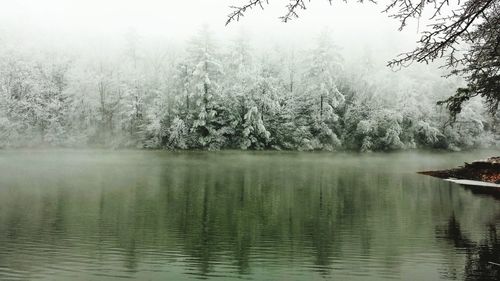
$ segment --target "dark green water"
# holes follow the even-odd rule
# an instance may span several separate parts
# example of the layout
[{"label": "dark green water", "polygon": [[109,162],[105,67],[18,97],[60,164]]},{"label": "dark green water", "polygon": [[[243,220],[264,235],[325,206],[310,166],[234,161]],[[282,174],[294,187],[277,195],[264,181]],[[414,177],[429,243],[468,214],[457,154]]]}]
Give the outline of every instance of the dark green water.
[{"label": "dark green water", "polygon": [[474,194],[460,186],[414,173],[420,170],[454,167],[467,161],[500,153],[493,151],[454,153],[437,153],[421,152],[360,155],[356,154],[252,152],[175,153],[144,151],[0,151],[0,280],[110,280],[127,279],[146,280],[237,279],[260,280],[500,280],[500,267],[489,262],[500,263],[500,202],[488,196]]}]

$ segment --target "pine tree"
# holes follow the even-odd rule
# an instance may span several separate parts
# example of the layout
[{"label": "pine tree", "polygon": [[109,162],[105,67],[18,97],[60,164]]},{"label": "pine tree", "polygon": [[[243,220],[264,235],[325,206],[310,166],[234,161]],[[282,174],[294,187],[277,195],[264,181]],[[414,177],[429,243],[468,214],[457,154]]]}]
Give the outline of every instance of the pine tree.
[{"label": "pine tree", "polygon": [[326,149],[330,150],[340,145],[340,142],[335,129],[338,118],[336,111],[345,100],[344,96],[339,90],[337,85],[339,80],[342,69],[342,58],[338,53],[328,30],[324,30],[318,38],[317,46],[312,50],[308,68],[304,76],[306,87],[305,92],[308,97],[305,102],[309,103],[310,111],[302,114],[310,114],[311,121],[309,125],[313,140],[310,146],[311,149]]},{"label": "pine tree", "polygon": [[217,149],[225,142],[222,130],[221,124],[217,122],[216,115],[218,114],[215,102],[220,94],[219,80],[222,73],[222,67],[219,61],[214,40],[212,35],[207,26],[204,26],[197,35],[191,41],[188,49],[187,68],[190,93],[188,97],[192,98],[192,106],[190,105],[189,113],[193,115],[193,122],[190,129],[193,137],[191,141],[194,146],[202,148]]}]

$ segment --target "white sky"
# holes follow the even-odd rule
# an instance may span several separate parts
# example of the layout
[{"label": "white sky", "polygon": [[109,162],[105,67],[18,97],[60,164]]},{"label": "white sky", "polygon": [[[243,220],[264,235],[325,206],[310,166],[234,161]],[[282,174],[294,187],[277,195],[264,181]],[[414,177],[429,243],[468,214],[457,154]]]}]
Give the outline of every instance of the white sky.
[{"label": "white sky", "polygon": [[271,40],[287,40],[296,46],[307,42],[324,27],[328,27],[332,30],[337,44],[345,48],[356,46],[369,46],[375,49],[395,49],[390,52],[400,52],[408,49],[417,40],[416,27],[410,27],[404,32],[397,32],[398,22],[381,13],[383,6],[369,3],[360,4],[353,1],[348,4],[336,0],[331,7],[326,0],[314,0],[309,3],[307,11],[301,11],[300,18],[284,24],[277,18],[284,14],[287,0],[268,0],[272,3],[263,11],[259,9],[250,10],[240,22],[234,22],[227,27],[223,26],[230,11],[229,6],[247,2],[246,0],[77,0],[0,0],[0,23],[4,30],[14,30],[53,39],[58,38],[86,38],[92,36],[107,38],[122,36],[127,30],[134,29],[143,37],[156,37],[174,40],[186,40],[202,25],[207,23],[220,38],[228,37],[242,30],[248,32],[254,40],[265,44]]}]

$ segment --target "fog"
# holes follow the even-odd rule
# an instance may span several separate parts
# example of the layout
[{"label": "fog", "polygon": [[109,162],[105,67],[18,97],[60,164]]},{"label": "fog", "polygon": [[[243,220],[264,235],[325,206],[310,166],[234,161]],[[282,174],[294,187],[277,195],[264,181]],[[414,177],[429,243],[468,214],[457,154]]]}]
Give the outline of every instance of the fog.
[{"label": "fog", "polygon": [[243,31],[251,36],[253,43],[265,46],[284,42],[297,47],[307,47],[322,28],[329,28],[333,33],[336,44],[354,53],[368,46],[374,50],[382,52],[387,59],[411,48],[418,37],[416,24],[408,26],[404,32],[398,32],[399,22],[388,17],[387,13],[382,13],[383,5],[336,2],[331,5],[326,1],[313,1],[305,11],[301,11],[299,19],[284,23],[279,19],[286,11],[283,1],[273,1],[262,10],[258,8],[250,10],[240,21],[225,25],[231,5],[238,5],[247,1],[235,0],[209,1],[195,0],[174,1],[163,0],[109,0],[105,1],[93,0],[50,0],[44,1],[28,0],[1,1],[0,22],[3,34],[22,40],[23,44],[74,47],[80,47],[99,43],[107,46],[120,43],[124,34],[130,30],[136,30],[145,41],[158,41],[179,43],[187,40],[203,25],[209,25],[219,39],[226,40]]},{"label": "fog", "polygon": [[[415,63],[397,70],[386,65],[399,54],[412,51],[427,25],[426,16],[409,22],[401,32],[399,21],[382,12],[384,4],[320,0],[304,1],[308,9],[298,11],[300,16],[284,24],[279,18],[286,13],[288,0],[268,0],[272,3],[246,11],[245,16],[226,25],[232,6],[247,4],[248,0],[0,0],[0,280],[234,280],[449,280],[500,280],[499,253],[500,206],[493,198],[479,197],[457,185],[416,173],[436,169],[447,169],[496,154],[500,145],[500,113],[492,116],[481,97],[463,96],[478,94],[467,76],[443,77],[451,71],[440,67],[443,57],[430,64]],[[490,158],[491,165],[479,161],[460,169],[424,173],[468,176],[490,186],[500,178],[494,171],[496,158]],[[449,99],[458,93],[462,102],[456,115],[450,115]],[[479,193],[496,193],[482,188]]]}]

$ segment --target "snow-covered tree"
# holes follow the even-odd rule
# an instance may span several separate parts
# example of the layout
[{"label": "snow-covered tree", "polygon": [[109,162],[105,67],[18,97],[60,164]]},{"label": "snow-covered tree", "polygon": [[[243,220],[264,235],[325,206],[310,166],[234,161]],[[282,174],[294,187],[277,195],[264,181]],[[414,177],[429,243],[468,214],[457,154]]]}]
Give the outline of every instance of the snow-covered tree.
[{"label": "snow-covered tree", "polygon": [[337,86],[342,72],[342,59],[333,43],[330,32],[327,29],[320,34],[317,45],[311,52],[308,68],[305,73],[305,93],[309,99],[305,99],[311,108],[312,121],[309,126],[313,136],[312,145],[312,149],[326,149],[330,150],[340,145],[337,135],[335,131],[335,126],[338,120],[338,116],[336,112],[337,108],[344,102],[345,98]]},{"label": "snow-covered tree", "polygon": [[456,150],[499,145],[499,114],[491,116],[482,111],[483,103],[480,99],[471,99],[452,124],[446,109],[435,104],[453,93],[454,89],[463,85],[463,80],[441,79],[442,70],[422,66],[395,73],[378,66],[369,49],[355,59],[342,59],[328,32],[321,33],[313,49],[303,50],[294,46],[275,45],[260,49],[254,47],[243,32],[227,45],[215,44],[214,36],[205,27],[185,45],[147,47],[135,31],[128,34],[120,51],[110,50],[97,53],[49,51],[32,52],[14,48],[0,50],[0,147],[47,146],[90,146],[180,149],[227,149],[346,150],[371,151],[422,148],[434,148]]},{"label": "snow-covered tree", "polygon": [[190,42],[188,49],[188,55],[186,61],[186,68],[189,84],[189,97],[193,105],[190,107],[189,111],[193,119],[191,126],[191,131],[194,137],[192,145],[204,148],[219,148],[224,141],[223,137],[219,131],[223,128],[215,121],[217,113],[214,102],[220,93],[220,87],[219,85],[222,73],[222,66],[219,60],[214,39],[212,34],[206,25],[204,26],[194,38]]}]

